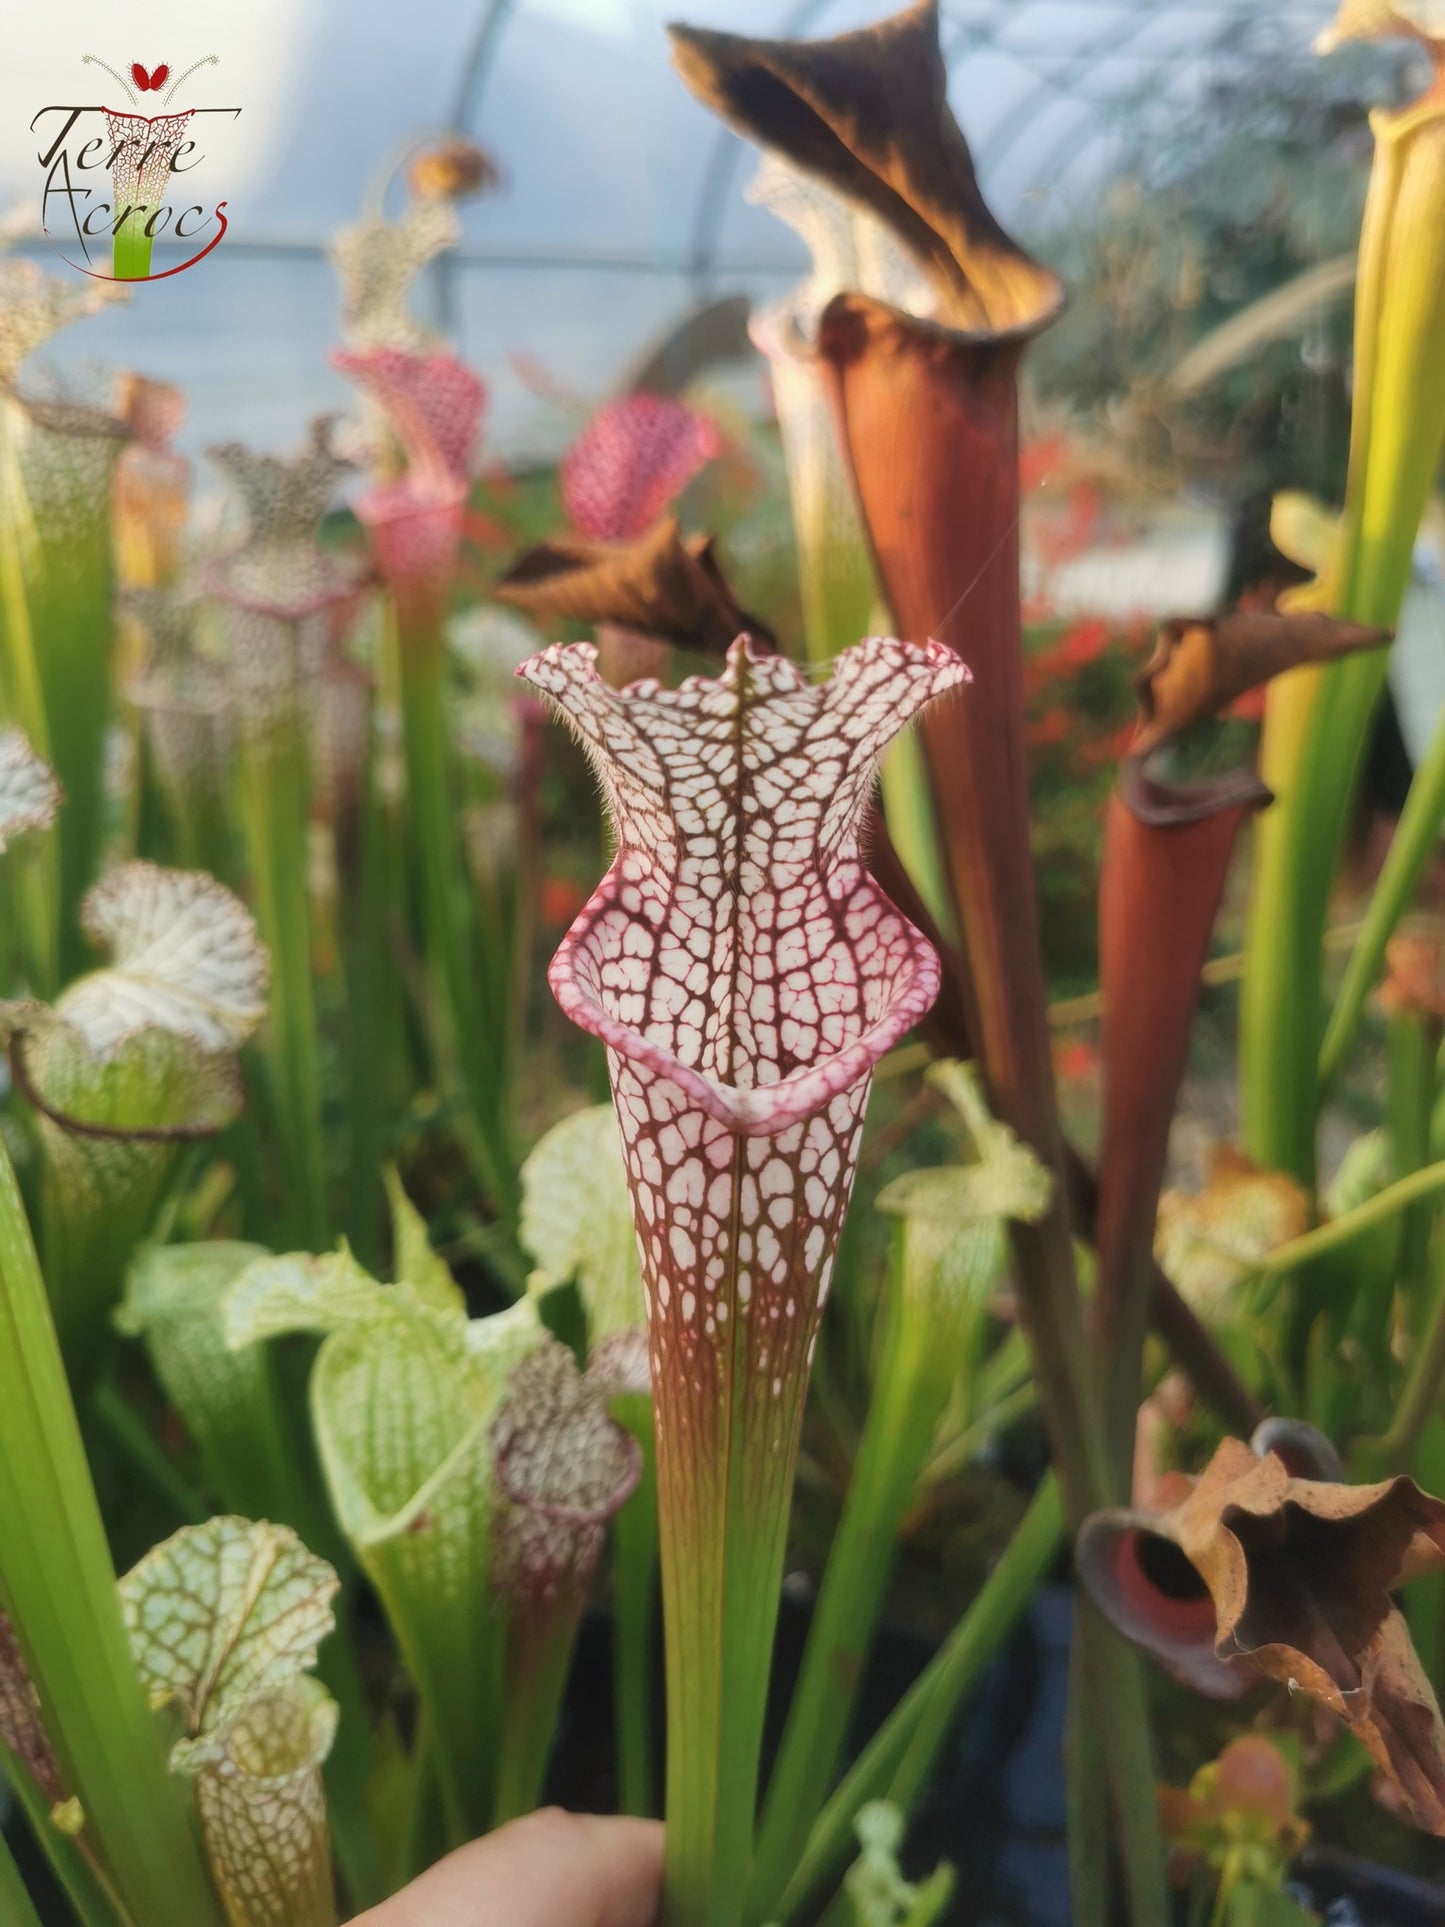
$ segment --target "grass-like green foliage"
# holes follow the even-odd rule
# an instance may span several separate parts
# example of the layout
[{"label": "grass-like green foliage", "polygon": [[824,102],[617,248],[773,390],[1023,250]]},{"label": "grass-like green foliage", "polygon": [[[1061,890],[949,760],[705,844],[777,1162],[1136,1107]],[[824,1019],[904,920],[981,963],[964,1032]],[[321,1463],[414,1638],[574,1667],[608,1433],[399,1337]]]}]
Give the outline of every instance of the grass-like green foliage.
[{"label": "grass-like green foliage", "polygon": [[[667,1927],[928,1927],[970,1869],[907,1881],[897,1859],[959,1716],[1083,1513],[1117,1484],[1102,1439],[1125,1440],[1167,1362],[1160,1342],[1111,1362],[1091,1327],[1094,1176],[1058,1132],[1044,994],[1092,989],[1100,815],[1124,752],[1141,633],[1021,605],[1012,576],[1017,329],[954,331],[901,241],[847,178],[832,193],[770,154],[754,193],[810,241],[815,272],[755,325],[773,370],[778,422],[757,425],[717,388],[594,421],[558,475],[473,475],[484,392],[409,303],[412,278],[461,232],[444,199],[371,214],[338,241],[346,367],[363,394],[345,439],[321,423],[294,456],[215,450],[233,496],[222,529],[187,527],[176,398],[81,399],[46,385],[26,358],[105,296],[0,261],[0,999],[10,1070],[0,1161],[0,1768],[82,1927],[333,1927],[456,1845],[549,1797],[583,1614],[611,1617],[617,1806],[669,1819]],[[1277,679],[1267,694],[1262,770],[1279,795],[1254,838],[1241,1027],[1245,1144],[1198,1195],[1167,1194],[1155,1243],[1187,1301],[1161,1323],[1182,1373],[1325,1429],[1355,1476],[1445,1484],[1441,951],[1401,932],[1445,818],[1445,723],[1419,772],[1331,1005],[1324,926],[1383,654]],[[1297,482],[1303,397],[1328,400],[1310,460],[1344,459],[1344,308],[1320,310],[1324,371],[1299,357],[1291,303],[1320,296],[1310,249],[1353,246],[1360,67],[1237,78],[1153,152],[1133,203],[1078,222],[1066,245],[1082,294],[1030,366],[1073,419],[1023,454],[1024,491],[1089,457],[1088,412],[1107,406],[1137,478],[1156,489],[1207,469],[1251,490]],[[893,861],[943,959],[944,995],[921,1034],[884,1057],[862,1138],[853,1115],[894,980],[869,992],[866,1050],[817,1111],[759,1129],[805,1063],[799,1000],[836,1017],[834,959],[737,1008],[737,931],[756,962],[798,878],[726,856],[806,803],[807,758],[772,772],[763,724],[791,729],[849,644],[944,618],[978,677],[884,759],[880,789]],[[1282,497],[1278,540],[1317,575],[1305,603],[1376,626],[1395,621],[1445,432],[1445,136],[1438,93],[1377,119],[1355,318],[1352,437],[1341,513]],[[1202,1921],[1295,1920],[1279,1890],[1294,1833],[1246,1864],[1198,1772],[1222,1738],[1088,1616],[1077,1638],[1070,1794],[1080,1927],[1105,1919],[1117,1865],[1143,1927],[1159,1875],[1149,1735],[1197,1793],[1191,1902]],[[714,534],[728,598],[760,615],[811,677],[749,655],[685,704],[672,692],[717,659],[610,626],[603,648],[659,677],[623,703],[488,593],[516,552],[561,536],[589,484]],[[670,901],[711,934],[643,1021],[618,986],[652,934],[624,891],[718,845],[717,930],[679,873]],[[869,417],[866,356],[819,382],[821,318],[837,295],[891,308],[921,386]],[[1363,1758],[1280,1701],[1292,1800],[1329,1836],[1333,1801],[1365,1801]],[[858,1684],[889,1617],[919,1618],[938,1651],[877,1732],[854,1732]],[[552,698],[573,696],[621,838],[614,926],[580,912],[604,861],[593,774],[512,673],[522,660]],[[771,1688],[783,1718],[771,1781],[758,1778],[783,1570],[818,1582],[802,1665]],[[1218,1443],[1219,1421],[1167,1383],[1141,1434],[1160,1468],[1194,1471]],[[1169,770],[1184,786],[1252,754],[1247,727],[1202,720]],[[1409,1583],[1402,1607],[1427,1675],[1445,1670],[1445,1584]],[[1105,482],[1085,471],[1041,506],[1055,539],[1087,547]],[[658,1042],[679,997],[729,1035],[726,1067]],[[736,776],[705,821],[682,794],[697,743]],[[822,786],[832,832],[872,802],[868,757]],[[612,1052],[569,1030],[544,993],[543,962],[572,925],[554,981]],[[0,1839],[0,1916],[33,1927],[35,1910]],[[922,461],[989,512],[937,521]],[[1056,1470],[1018,1482],[1008,1466],[1044,1421]],[[718,1209],[729,1251],[695,1277],[697,1214]],[[1317,1149],[1326,1117],[1354,1140],[1327,1184]],[[966,392],[976,446],[934,431]],[[116,272],[145,273],[149,244],[123,230]],[[681,458],[636,425],[655,417],[692,438]],[[879,457],[881,424],[908,428],[908,462]],[[706,718],[736,705],[724,755]],[[758,1265],[788,1247],[770,1296]]]}]

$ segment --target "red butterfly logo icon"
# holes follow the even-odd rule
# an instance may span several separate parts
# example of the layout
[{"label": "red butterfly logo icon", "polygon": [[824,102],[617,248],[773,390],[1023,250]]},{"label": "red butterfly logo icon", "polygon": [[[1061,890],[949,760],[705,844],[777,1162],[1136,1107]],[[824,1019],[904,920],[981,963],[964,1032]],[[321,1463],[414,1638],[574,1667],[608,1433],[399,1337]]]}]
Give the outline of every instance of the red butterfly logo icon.
[{"label": "red butterfly logo icon", "polygon": [[144,66],[137,62],[132,65],[131,74],[136,86],[142,91],[158,91],[165,83],[169,75],[169,66],[165,63],[158,64],[148,75]]}]

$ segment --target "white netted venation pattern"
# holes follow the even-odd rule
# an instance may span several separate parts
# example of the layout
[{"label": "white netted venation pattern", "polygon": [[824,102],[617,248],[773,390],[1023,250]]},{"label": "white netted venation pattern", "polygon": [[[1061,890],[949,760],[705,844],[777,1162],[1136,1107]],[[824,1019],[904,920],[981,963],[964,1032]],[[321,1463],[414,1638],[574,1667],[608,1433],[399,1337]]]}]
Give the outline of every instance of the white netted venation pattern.
[{"label": "white netted venation pattern", "polygon": [[590,646],[553,647],[521,671],[560,706],[590,752],[603,785],[619,847],[612,867],[555,958],[550,979],[564,1011],[607,1043],[647,1295],[654,1376],[696,1381],[705,1356],[733,1346],[733,1318],[750,1326],[749,1355],[766,1384],[786,1380],[810,1342],[848,1195],[873,1062],[926,1010],[938,987],[934,954],[867,876],[858,841],[880,754],[922,704],[967,679],[962,663],[947,649],[874,638],[843,654],[826,685],[811,687],[794,664],[735,643],[720,679],[693,678],[672,692],[647,681],[617,692],[598,679]]}]

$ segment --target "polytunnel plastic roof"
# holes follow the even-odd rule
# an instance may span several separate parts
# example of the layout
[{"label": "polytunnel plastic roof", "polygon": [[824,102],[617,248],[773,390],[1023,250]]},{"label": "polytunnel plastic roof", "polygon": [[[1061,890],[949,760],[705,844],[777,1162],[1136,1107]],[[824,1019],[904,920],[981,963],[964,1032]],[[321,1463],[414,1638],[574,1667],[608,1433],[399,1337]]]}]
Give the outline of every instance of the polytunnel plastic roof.
[{"label": "polytunnel plastic roof", "polygon": [[[571,430],[579,404],[597,398],[704,294],[775,292],[802,262],[797,239],[740,195],[754,161],[691,97],[670,69],[664,23],[676,16],[737,31],[812,36],[855,28],[889,11],[889,0],[275,0],[200,10],[192,0],[153,0],[139,28],[118,24],[113,0],[68,0],[63,11],[31,5],[7,18],[0,204],[38,204],[40,179],[29,118],[45,102],[99,98],[79,58],[89,52],[125,69],[135,57],[180,68],[213,51],[220,63],[203,75],[205,98],[243,109],[225,144],[228,239],[197,271],[135,290],[129,304],[75,326],[52,358],[126,364],[181,383],[191,398],[190,445],[239,435],[259,445],[288,445],[318,409],[348,406],[351,394],[325,364],[335,334],[336,288],[323,248],[330,233],[356,216],[367,183],[419,130],[455,127],[475,136],[503,167],[504,188],[464,208],[465,242],[446,270],[443,297],[461,349],[491,387],[490,452],[516,455],[550,446]],[[1178,108],[1224,54],[1306,47],[1334,10],[1333,0],[941,0],[952,103],[973,145],[985,191],[1002,217],[1024,235],[1058,222],[1152,116]]]}]

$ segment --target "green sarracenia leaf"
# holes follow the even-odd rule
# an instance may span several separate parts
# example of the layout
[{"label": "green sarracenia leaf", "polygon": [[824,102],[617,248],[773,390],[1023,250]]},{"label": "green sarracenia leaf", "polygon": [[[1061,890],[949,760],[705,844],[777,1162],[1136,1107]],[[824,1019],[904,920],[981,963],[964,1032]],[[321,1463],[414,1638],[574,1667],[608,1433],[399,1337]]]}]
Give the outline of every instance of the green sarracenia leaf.
[{"label": "green sarracenia leaf", "polygon": [[905,1292],[926,1291],[934,1304],[952,1302],[961,1314],[981,1310],[1006,1263],[1010,1220],[1035,1221],[1049,1208],[1050,1177],[1031,1151],[989,1113],[976,1072],[968,1064],[948,1063],[935,1066],[929,1079],[946,1094],[967,1125],[974,1155],[970,1163],[908,1172],[886,1185],[877,1197],[877,1209],[905,1220],[902,1285]]},{"label": "green sarracenia leaf", "polygon": [[41,275],[35,263],[6,258],[0,265],[0,711],[53,766],[68,803],[55,834],[34,857],[37,874],[24,922],[24,947],[32,983],[46,995],[77,965],[75,918],[82,895],[97,874],[107,815],[105,742],[113,707],[114,545],[111,522],[112,476],[128,431],[119,418],[78,402],[54,376],[30,367],[19,380],[18,367],[56,328],[103,305],[112,284],[96,282],[86,291]]},{"label": "green sarracenia leaf", "polygon": [[309,1552],[289,1528],[224,1516],[181,1530],[152,1550],[119,1582],[122,1608],[135,1657],[155,1706],[174,1704],[181,1710],[189,1736],[196,1739],[227,1724],[254,1698],[275,1691],[314,1666],[319,1643],[334,1627],[331,1603],[339,1584],[332,1568]]},{"label": "green sarracenia leaf", "polygon": [[190,1038],[152,1027],[132,1031],[107,1054],[97,1054],[80,1031],[61,1016],[36,1006],[10,1045],[16,1084],[37,1113],[45,1163],[43,1184],[45,1275],[68,1364],[79,1383],[88,1379],[108,1339],[108,1322],[131,1251],[151,1225],[186,1143],[217,1133],[238,1114],[244,1093],[234,1058],[202,1051]]},{"label": "green sarracenia leaf", "polygon": [[520,1236],[538,1265],[527,1284],[534,1299],[574,1279],[586,1317],[589,1358],[587,1378],[606,1400],[609,1413],[634,1437],[644,1458],[640,1485],[613,1522],[613,1571],[621,1790],[625,1811],[652,1811],[651,1714],[652,1655],[655,1648],[654,1600],[658,1551],[651,1370],[637,1245],[620,1139],[612,1105],[600,1105],[571,1114],[542,1137],[523,1166]]},{"label": "green sarracenia leaf", "polygon": [[201,1451],[211,1481],[228,1504],[250,1508],[265,1516],[284,1516],[275,1468],[286,1455],[267,1358],[259,1348],[231,1349],[226,1340],[224,1294],[246,1268],[267,1255],[262,1247],[229,1240],[145,1248],[130,1269],[124,1298],[114,1321],[122,1334],[143,1339],[158,1380]]},{"label": "green sarracenia leaf", "polygon": [[966,1126],[973,1143],[975,1162],[966,1168],[971,1180],[973,1216],[995,1215],[1026,1222],[1038,1221],[1049,1207],[1051,1180],[1041,1163],[1008,1126],[995,1119],[988,1108],[980,1077],[972,1065],[949,1061],[932,1067],[928,1080],[946,1095]]},{"label": "green sarracenia leaf", "polygon": [[1250,1883],[1238,1883],[1230,1891],[1219,1917],[1222,1927],[1321,1927],[1321,1917],[1301,1905],[1284,1892]]},{"label": "green sarracenia leaf", "polygon": [[432,1248],[423,1218],[410,1201],[394,1168],[388,1167],[384,1175],[393,1233],[393,1267],[397,1281],[404,1284],[419,1298],[439,1311],[464,1315],[465,1301],[447,1264]]},{"label": "green sarracenia leaf", "polygon": [[336,1735],[337,1706],[317,1680],[303,1676],[249,1702],[228,1724],[192,1742],[179,1742],[172,1759],[178,1771],[195,1774],[197,1805],[215,1879],[233,1927],[331,1927],[336,1918],[322,1768]]},{"label": "green sarracenia leaf", "polygon": [[588,1379],[606,1401],[609,1413],[636,1439],[643,1467],[639,1486],[613,1521],[613,1587],[620,1786],[625,1811],[652,1811],[651,1708],[658,1531],[651,1371],[637,1243],[615,1114],[610,1104],[574,1112],[542,1137],[523,1166],[520,1235],[539,1267],[528,1279],[528,1292],[534,1299],[574,1279],[585,1315],[589,1348]]},{"label": "green sarracenia leaf", "polygon": [[135,1658],[154,1705],[177,1707],[185,1729],[171,1750],[171,1770],[193,1778],[208,1855],[231,1927],[329,1927],[335,1918],[321,1768],[335,1733],[336,1708],[311,1672],[321,1640],[332,1630],[337,1575],[287,1528],[224,1516],[180,1531],[147,1554],[119,1583],[122,1607]]},{"label": "green sarracenia leaf", "polygon": [[236,1117],[243,1099],[239,1076],[232,1056],[201,1051],[190,1038],[151,1025],[130,1031],[106,1053],[99,1053],[59,1006],[53,1015],[36,1006],[12,1048],[17,1080],[28,1100],[69,1140],[133,1139],[160,1143],[213,1135]]},{"label": "green sarracenia leaf", "polygon": [[264,1259],[249,1267],[227,1295],[228,1342],[239,1346],[295,1330],[327,1332],[311,1377],[312,1418],[334,1512],[380,1598],[419,1692],[436,1751],[450,1833],[458,1840],[488,1824],[503,1649],[490,1586],[496,1485],[489,1431],[513,1366],[543,1340],[544,1332],[527,1300],[489,1319],[468,1320],[461,1309],[442,1309],[408,1281],[386,1286],[371,1279],[345,1251],[322,1259],[299,1255]]},{"label": "green sarracenia leaf", "polygon": [[877,1198],[878,1210],[905,1220],[901,1283],[905,1294],[923,1290],[937,1301],[956,1300],[960,1309],[981,1309],[1004,1269],[1008,1252],[1007,1221],[996,1214],[977,1214],[971,1209],[976,1193],[968,1169],[941,1169],[910,1172],[888,1184]]},{"label": "green sarracenia leaf", "polygon": [[[0,1538],[4,1547],[0,1600],[37,1695],[46,1733],[60,1764],[65,1789],[80,1803],[87,1842],[131,1919],[183,1919],[200,1927],[215,1927],[219,1914],[184,1808],[166,1770],[163,1750],[132,1659],[104,1529],[29,1227],[9,1159],[0,1148]],[[22,1801],[28,1812],[45,1811],[27,1780]]]},{"label": "green sarracenia leaf", "polygon": [[575,1279],[587,1314],[590,1343],[594,1346],[616,1332],[646,1323],[635,1232],[618,1132],[612,1105],[599,1105],[576,1112],[546,1132],[522,1167],[521,1239],[540,1267],[529,1280],[528,1291],[536,1295]]},{"label": "green sarracenia leaf", "polygon": [[306,1253],[261,1256],[245,1268],[225,1296],[224,1318],[228,1345],[235,1349],[292,1332],[324,1333],[386,1319],[394,1309],[400,1318],[414,1309],[398,1287],[380,1285],[345,1250],[316,1256]]},{"label": "green sarracenia leaf", "polygon": [[71,1372],[81,1382],[90,1376],[108,1335],[106,1322],[132,1249],[153,1220],[184,1143],[213,1135],[235,1119],[244,1097],[234,1052],[263,1016],[267,963],[248,910],[209,876],[130,862],[88,893],[81,917],[90,940],[110,950],[112,963],[73,982],[49,1010],[37,1003],[12,1009],[10,1054],[17,1087],[38,1113],[45,1160],[45,1271]]},{"label": "green sarracenia leaf", "polygon": [[1324,1196],[1324,1203],[1330,1219],[1343,1216],[1367,1202],[1389,1186],[1395,1176],[1388,1134],[1382,1129],[1361,1134],[1351,1141]]}]

